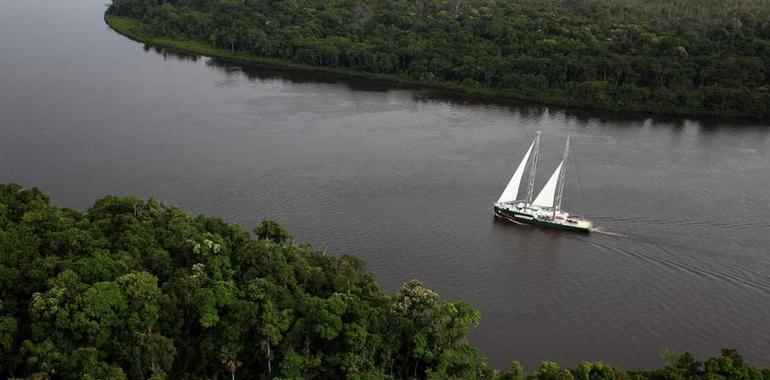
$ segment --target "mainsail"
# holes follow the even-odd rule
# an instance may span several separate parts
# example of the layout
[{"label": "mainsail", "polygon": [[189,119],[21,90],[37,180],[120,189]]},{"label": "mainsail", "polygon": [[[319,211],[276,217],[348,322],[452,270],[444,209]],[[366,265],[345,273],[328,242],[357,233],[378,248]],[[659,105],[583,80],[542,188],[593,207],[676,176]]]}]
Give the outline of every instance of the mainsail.
[{"label": "mainsail", "polygon": [[503,192],[498,200],[498,203],[515,201],[518,194],[519,186],[530,155],[535,144],[534,140],[523,159],[517,168],[507,186]]},{"label": "mainsail", "polygon": [[541,191],[537,196],[532,205],[543,207],[550,208],[554,206],[554,200],[564,160],[558,166]]}]

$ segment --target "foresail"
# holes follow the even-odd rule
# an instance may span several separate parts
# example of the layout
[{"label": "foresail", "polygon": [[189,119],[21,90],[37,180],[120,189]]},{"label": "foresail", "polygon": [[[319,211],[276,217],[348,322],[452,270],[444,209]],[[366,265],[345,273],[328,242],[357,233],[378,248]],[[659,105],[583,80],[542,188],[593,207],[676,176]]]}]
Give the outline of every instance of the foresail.
[{"label": "foresail", "polygon": [[557,183],[558,183],[563,164],[563,160],[558,166],[541,191],[537,196],[532,205],[549,208],[554,206],[554,200],[557,188]]},{"label": "foresail", "polygon": [[498,203],[515,201],[518,194],[520,183],[530,155],[535,144],[534,140],[523,159],[517,168],[507,186],[503,192],[498,200]]}]

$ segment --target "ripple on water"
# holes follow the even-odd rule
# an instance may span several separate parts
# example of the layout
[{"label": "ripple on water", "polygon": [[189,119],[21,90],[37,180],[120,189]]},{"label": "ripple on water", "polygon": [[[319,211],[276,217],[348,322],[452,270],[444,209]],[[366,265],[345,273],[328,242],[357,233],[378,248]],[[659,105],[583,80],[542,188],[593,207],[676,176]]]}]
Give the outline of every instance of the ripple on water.
[{"label": "ripple on water", "polygon": [[[110,31],[102,23],[103,4],[95,0],[74,0],[59,3],[41,0],[0,1],[0,47],[0,120],[4,138],[0,140],[0,181],[39,186],[64,206],[85,208],[103,194],[134,194],[158,199],[251,228],[263,219],[277,219],[297,237],[333,254],[356,252],[362,256],[384,290],[393,291],[410,278],[420,278],[445,299],[465,299],[482,311],[482,324],[472,332],[472,340],[497,368],[516,358],[532,370],[540,360],[554,359],[571,366],[582,360],[603,360],[625,367],[659,366],[658,352],[667,347],[712,355],[724,346],[738,347],[748,359],[762,365],[770,348],[770,314],[770,232],[770,129],[765,126],[567,110],[403,88],[300,72],[257,67],[239,67],[214,60],[172,56],[162,50],[147,49]],[[565,209],[594,219],[599,230],[588,237],[493,221],[491,207],[538,129],[544,134],[537,188],[558,163],[566,136],[572,136],[572,157],[567,166]],[[90,41],[73,45],[61,41]]]}]

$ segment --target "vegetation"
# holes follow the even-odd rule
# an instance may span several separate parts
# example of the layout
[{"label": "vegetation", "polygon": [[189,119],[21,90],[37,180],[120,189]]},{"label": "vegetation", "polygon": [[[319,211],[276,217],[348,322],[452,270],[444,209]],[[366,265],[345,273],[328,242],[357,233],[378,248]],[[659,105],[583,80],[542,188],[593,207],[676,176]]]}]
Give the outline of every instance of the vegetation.
[{"label": "vegetation", "polygon": [[437,295],[415,280],[405,284],[392,296],[381,292],[355,256],[330,257],[293,242],[290,234],[275,222],[265,221],[254,230],[255,239],[240,227],[204,216],[192,216],[154,200],[108,196],[97,201],[86,213],[52,206],[40,190],[0,184],[0,376],[5,378],[54,379],[285,379],[309,378],[350,379],[429,378],[545,380],[550,379],[770,379],[770,371],[748,366],[734,350],[724,350],[720,356],[701,363],[688,354],[670,357],[665,369],[626,373],[602,363],[583,363],[573,370],[561,369],[555,362],[545,362],[529,377],[517,361],[505,372],[489,369],[466,339],[469,328],[479,323],[480,313],[465,302],[440,302]]},{"label": "vegetation", "polygon": [[339,72],[459,89],[477,93],[607,109],[675,113],[764,117],[770,113],[770,3],[765,0],[550,0],[391,0],[113,0],[106,19],[115,29],[137,39],[218,56],[324,68]]}]

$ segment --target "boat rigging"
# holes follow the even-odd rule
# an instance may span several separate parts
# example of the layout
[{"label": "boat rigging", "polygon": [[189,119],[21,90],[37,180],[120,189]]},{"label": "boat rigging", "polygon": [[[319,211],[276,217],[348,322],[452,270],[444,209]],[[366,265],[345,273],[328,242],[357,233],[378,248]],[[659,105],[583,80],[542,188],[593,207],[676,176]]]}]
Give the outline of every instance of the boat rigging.
[{"label": "boat rigging", "polygon": [[[540,133],[539,131],[500,197],[494,204],[494,216],[505,220],[579,232],[591,232],[594,226],[590,220],[569,214],[561,209],[564,187],[566,170],[565,165],[569,151],[569,136],[567,139],[562,160],[537,196],[532,200],[539,153]],[[530,161],[530,157],[532,157],[526,198],[518,199],[519,188],[524,174]]]}]

